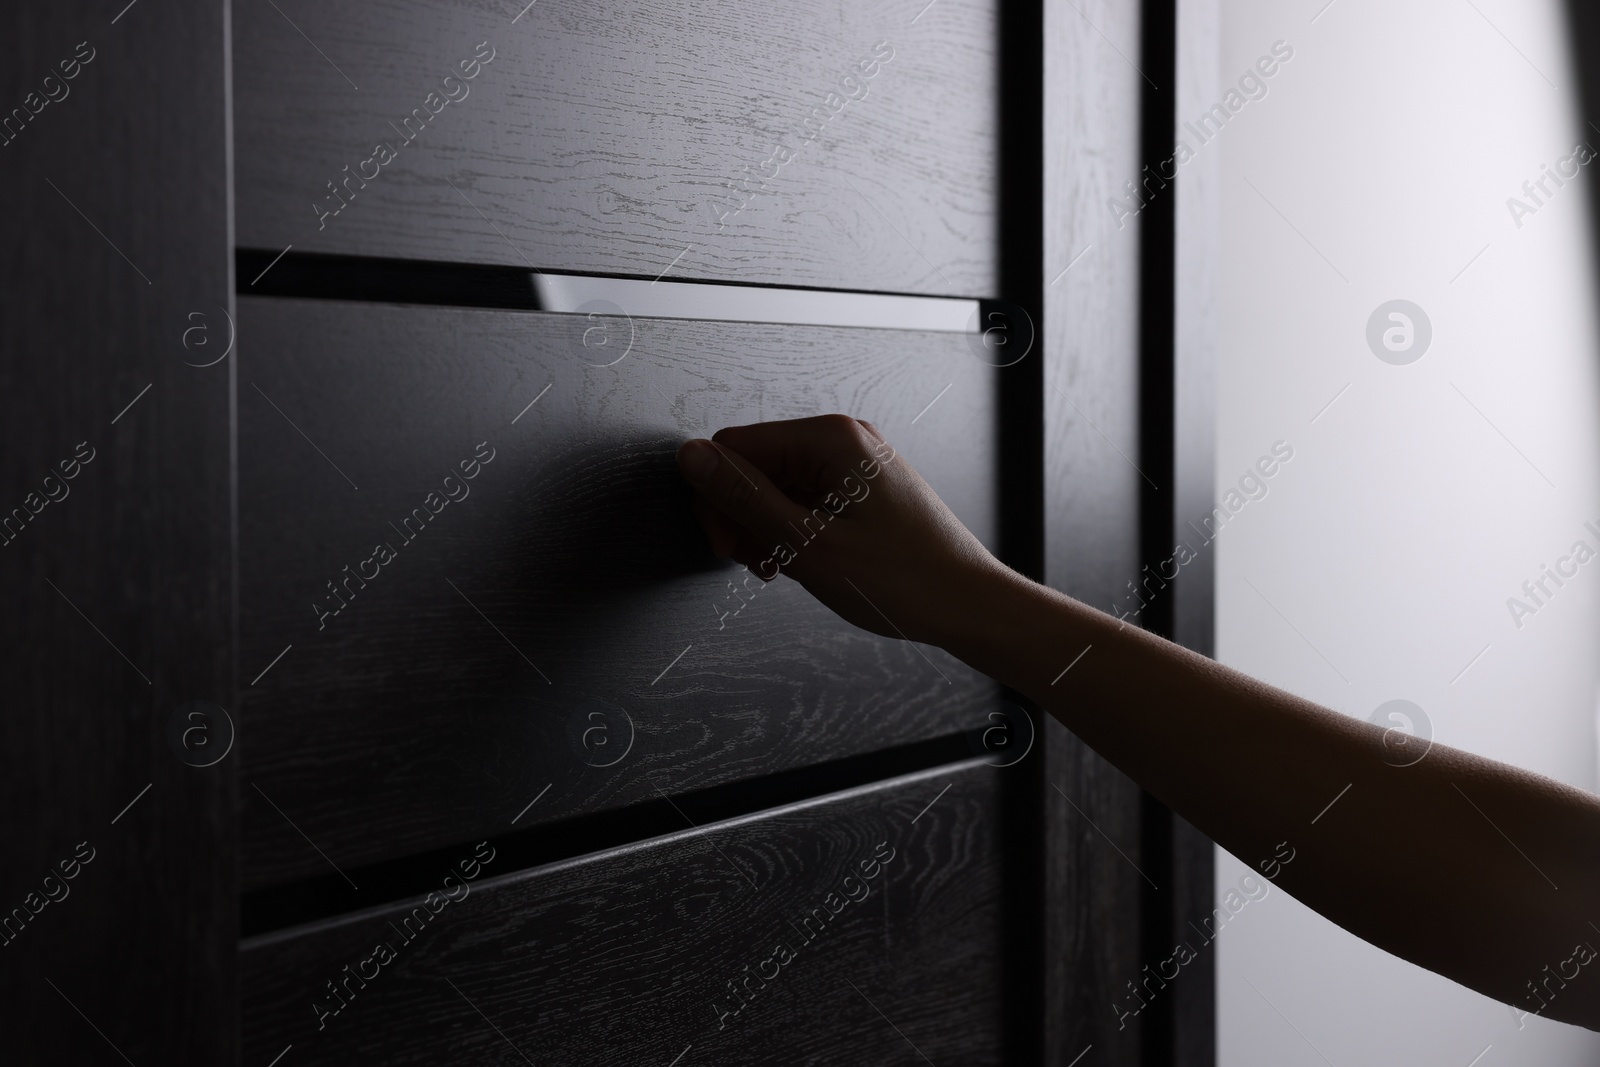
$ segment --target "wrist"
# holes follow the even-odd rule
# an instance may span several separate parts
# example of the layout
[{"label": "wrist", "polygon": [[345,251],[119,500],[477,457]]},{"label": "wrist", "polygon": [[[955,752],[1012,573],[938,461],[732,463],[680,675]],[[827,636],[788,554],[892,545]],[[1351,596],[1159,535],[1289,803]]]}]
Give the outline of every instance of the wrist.
[{"label": "wrist", "polygon": [[1013,687],[1028,633],[1037,630],[1040,599],[1051,596],[1051,591],[990,557],[959,568],[953,582],[948,610],[943,614],[934,643],[975,668]]},{"label": "wrist", "polygon": [[971,569],[964,577],[965,591],[957,597],[945,640],[939,646],[980,672],[1036,700],[1042,700],[1091,646],[1100,645],[1093,654],[1101,660],[1125,650],[1124,629],[1143,632],[996,562],[989,567]]}]

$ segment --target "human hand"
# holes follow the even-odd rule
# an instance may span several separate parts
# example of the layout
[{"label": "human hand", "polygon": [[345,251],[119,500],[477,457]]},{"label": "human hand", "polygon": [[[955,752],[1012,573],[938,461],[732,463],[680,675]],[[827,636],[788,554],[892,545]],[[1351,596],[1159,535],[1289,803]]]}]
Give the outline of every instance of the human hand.
[{"label": "human hand", "polygon": [[788,574],[844,619],[873,632],[947,646],[958,631],[959,614],[1003,578],[1015,578],[954,515],[931,488],[870,423],[836,414],[724,428],[709,441],[691,439],[678,449],[679,467],[695,491],[694,510],[717,555],[740,562],[766,582]]}]

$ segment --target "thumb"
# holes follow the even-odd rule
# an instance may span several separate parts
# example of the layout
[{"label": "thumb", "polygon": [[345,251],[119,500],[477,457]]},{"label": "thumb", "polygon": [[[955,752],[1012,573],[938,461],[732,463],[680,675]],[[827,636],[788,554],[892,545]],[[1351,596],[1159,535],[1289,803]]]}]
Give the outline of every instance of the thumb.
[{"label": "thumb", "polygon": [[762,540],[775,542],[787,539],[793,532],[792,524],[805,514],[805,510],[780,491],[762,471],[747,459],[712,441],[694,438],[681,446],[677,455],[680,470],[693,487],[721,512]]}]

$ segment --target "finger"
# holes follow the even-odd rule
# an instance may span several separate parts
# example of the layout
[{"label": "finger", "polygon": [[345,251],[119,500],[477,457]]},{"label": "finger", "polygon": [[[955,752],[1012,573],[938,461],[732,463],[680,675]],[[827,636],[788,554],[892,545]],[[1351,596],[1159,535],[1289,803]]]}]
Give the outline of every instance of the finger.
[{"label": "finger", "polygon": [[865,457],[872,455],[875,447],[882,439],[866,432],[862,423],[846,415],[832,414],[793,420],[781,420],[724,428],[713,435],[713,440],[749,459],[778,485],[813,490],[829,487]]},{"label": "finger", "polygon": [[782,565],[777,562],[778,558],[784,555],[781,544],[770,541],[763,541],[746,531],[741,531],[735,549],[730,558],[756,573],[766,581],[770,581],[776,577]]},{"label": "finger", "polygon": [[753,572],[758,571],[767,582],[776,577],[780,567],[775,561],[777,547],[772,542],[761,540],[720,511],[703,496],[696,492],[691,499],[692,510],[707,536],[713,553],[718,557],[740,563]]},{"label": "finger", "polygon": [[730,558],[743,566],[764,582],[774,581],[782,572],[781,566],[777,561],[777,555],[773,548],[761,549],[753,537],[745,533]]},{"label": "finger", "polygon": [[678,463],[685,478],[714,508],[762,541],[778,541],[788,537],[794,523],[808,513],[778,489],[758,466],[729,448],[708,440],[697,439],[686,442],[678,451]]},{"label": "finger", "polygon": [[692,497],[692,508],[702,528],[706,532],[713,553],[720,558],[740,563],[753,572],[759,571],[766,582],[774,579],[779,571],[773,546],[762,542],[721,512],[704,497],[697,493]]},{"label": "finger", "polygon": [[707,536],[712,552],[719,558],[725,559],[732,558],[739,545],[742,528],[719,510],[705,497],[697,492],[692,499],[692,509],[698,522]]}]

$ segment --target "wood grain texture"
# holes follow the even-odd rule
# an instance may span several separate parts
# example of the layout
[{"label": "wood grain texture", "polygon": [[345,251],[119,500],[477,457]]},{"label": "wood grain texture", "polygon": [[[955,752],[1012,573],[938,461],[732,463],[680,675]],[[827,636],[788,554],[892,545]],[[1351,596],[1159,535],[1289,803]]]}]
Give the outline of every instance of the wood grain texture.
[{"label": "wood grain texture", "polygon": [[[977,359],[965,335],[646,320],[633,322],[631,352],[613,367],[594,366],[585,316],[253,298],[241,300],[240,505],[243,657],[247,682],[293,645],[245,694],[244,881],[252,888],[503,832],[537,795],[518,827],[984,725],[997,697],[996,685],[938,650],[877,637],[845,624],[784,577],[767,586],[709,555],[672,457],[678,442],[729,424],[842,411],[873,420],[982,539],[994,543],[994,370]],[[496,457],[407,544],[397,527],[483,441]],[[336,605],[326,586],[383,542],[397,554],[337,615],[321,620],[312,602]],[[724,619],[735,579],[749,603]],[[611,323],[613,345],[627,343],[628,324]]]},{"label": "wood grain texture", "polygon": [[[1209,837],[1175,814],[1172,818],[1173,849],[1171,907],[1171,922],[1173,949],[1181,941],[1194,946],[1203,938],[1197,933],[1192,941],[1188,935],[1197,931],[1203,934],[1208,917],[1215,923],[1213,908],[1217,902],[1214,882],[1216,846]],[[1217,1060],[1217,953],[1203,949],[1206,956],[1183,967],[1182,982],[1171,985],[1174,1030],[1173,1067],[1215,1067]],[[1160,960],[1172,958],[1172,948],[1160,953]]]},{"label": "wood grain texture", "polygon": [[[727,5],[713,0],[577,3],[552,0],[529,6],[483,0],[245,1],[236,9],[239,241],[241,245],[670,277],[989,297],[995,290],[995,49],[994,6],[981,0],[901,0],[887,6],[808,0],[799,4]],[[409,129],[403,123],[430,93],[465,91],[442,85],[483,41],[494,56],[469,83],[465,96]],[[336,216],[324,218],[314,204],[388,142],[396,157],[364,168],[371,180],[349,184],[349,199]],[[871,78],[840,85],[886,41],[891,58]]]},{"label": "wood grain texture", "polygon": [[[1007,980],[998,963],[1001,925],[998,786],[1006,770],[968,762],[542,869],[498,873],[491,861],[465,897],[445,906],[407,943],[397,930],[418,900],[247,943],[243,951],[246,1061],[264,1063],[291,1043],[296,1063],[486,1064],[813,1064],[922,1063],[977,1065],[1005,1063],[1001,1020]],[[352,982],[346,1007],[324,1017],[312,1005],[338,1006],[324,985],[367,958],[385,938],[398,957],[362,986]],[[727,984],[752,973],[751,998],[738,1013]],[[794,957],[779,968],[774,958],[777,943],[786,941]],[[885,855],[872,880],[845,882]],[[815,907],[831,918],[804,925]]]},{"label": "wood grain texture", "polygon": [[237,1062],[235,754],[206,769],[184,764],[169,744],[168,725],[185,701],[210,701],[233,712],[230,456],[231,361],[195,368],[204,337],[212,360],[226,351],[232,288],[227,183],[224,3],[140,4],[111,24],[121,5],[64,1],[9,6],[0,45],[0,108],[13,123],[0,141],[0,191],[9,212],[0,260],[0,515],[13,521],[0,538],[0,595],[7,606],[3,645],[5,704],[0,726],[0,913],[9,925],[0,937],[0,1058],[9,1063],[232,1065]]},{"label": "wood grain texture", "polygon": [[[1139,442],[1139,218],[1118,221],[1107,199],[1125,194],[1124,183],[1140,178],[1140,74],[1128,56],[1137,56],[1142,33],[1139,4],[1047,2],[1045,12],[1045,316],[1045,573],[1048,584],[1102,610],[1114,610],[1139,569],[1139,497],[1142,477],[1133,465]],[[1141,896],[1149,887],[1133,863],[1141,851],[1141,793],[1137,786],[1051,719],[1043,729],[1045,833],[1046,962],[1045,1063],[1065,1067],[1091,1045],[1094,1064],[1134,1067],[1144,1061],[1139,1020],[1121,1027],[1114,1006],[1143,967]]]}]

